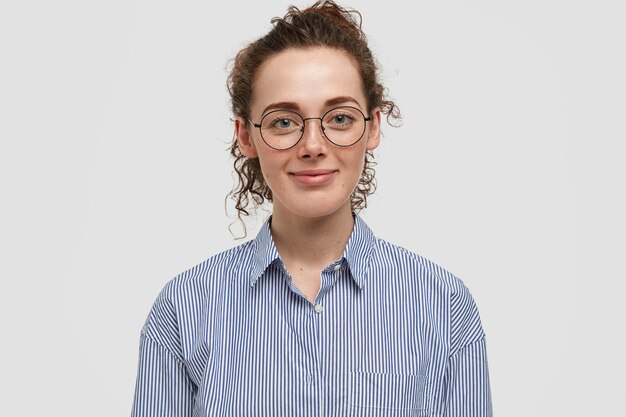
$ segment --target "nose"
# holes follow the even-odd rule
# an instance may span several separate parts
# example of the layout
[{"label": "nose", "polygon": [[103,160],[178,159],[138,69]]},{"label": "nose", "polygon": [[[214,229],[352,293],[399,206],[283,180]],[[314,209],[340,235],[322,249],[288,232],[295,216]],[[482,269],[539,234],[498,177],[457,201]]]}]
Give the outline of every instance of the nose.
[{"label": "nose", "polygon": [[301,139],[301,145],[299,148],[299,156],[302,158],[314,158],[324,156],[327,152],[327,144],[328,144],[323,132],[323,127],[321,124],[321,118],[306,118],[303,128],[303,135]]}]

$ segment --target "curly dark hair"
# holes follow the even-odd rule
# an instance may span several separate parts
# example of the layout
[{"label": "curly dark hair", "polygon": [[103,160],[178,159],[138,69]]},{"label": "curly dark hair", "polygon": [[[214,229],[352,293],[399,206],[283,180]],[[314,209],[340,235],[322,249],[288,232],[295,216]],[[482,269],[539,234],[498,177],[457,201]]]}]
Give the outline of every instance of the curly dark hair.
[{"label": "curly dark hair", "polygon": [[[269,58],[289,48],[304,49],[315,47],[327,47],[342,50],[349,54],[358,65],[367,102],[368,113],[378,107],[386,116],[389,123],[400,119],[399,107],[386,97],[386,90],[379,80],[378,65],[368,46],[366,37],[361,28],[362,19],[359,11],[343,8],[331,0],[317,2],[303,11],[291,5],[283,18],[272,18],[273,29],[264,36],[249,44],[239,52],[234,59],[227,82],[227,86],[231,99],[232,111],[235,117],[239,116],[246,120],[250,119],[250,106],[254,77],[258,68]],[[265,201],[272,201],[272,192],[264,180],[258,158],[249,158],[242,154],[235,136],[230,147],[230,152],[234,159],[234,169],[238,178],[238,183],[228,195],[234,200],[239,220],[248,215],[250,207],[256,208]],[[367,150],[361,177],[351,196],[352,209],[357,211],[367,206],[367,197],[375,191],[373,152]]]}]

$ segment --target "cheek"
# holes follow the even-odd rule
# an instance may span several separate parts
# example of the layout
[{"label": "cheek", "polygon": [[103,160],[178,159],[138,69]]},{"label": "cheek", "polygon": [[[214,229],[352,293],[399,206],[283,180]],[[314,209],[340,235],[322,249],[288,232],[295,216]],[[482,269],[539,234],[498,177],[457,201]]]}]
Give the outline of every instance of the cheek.
[{"label": "cheek", "polygon": [[259,160],[263,177],[266,183],[271,189],[276,186],[276,180],[280,174],[281,163],[280,158],[273,158],[269,155],[263,154],[259,156]]},{"label": "cheek", "polygon": [[352,156],[350,161],[349,163],[351,168],[351,172],[353,176],[357,178],[357,179],[360,178],[364,165],[365,152],[363,149],[363,152],[357,153],[358,154]]}]

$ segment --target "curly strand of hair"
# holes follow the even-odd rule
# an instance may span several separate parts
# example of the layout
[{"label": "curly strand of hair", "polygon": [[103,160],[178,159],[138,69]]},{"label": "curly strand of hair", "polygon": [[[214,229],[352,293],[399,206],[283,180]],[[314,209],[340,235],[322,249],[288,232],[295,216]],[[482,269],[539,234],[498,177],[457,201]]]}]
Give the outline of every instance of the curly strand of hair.
[{"label": "curly strand of hair", "polygon": [[372,159],[374,156],[372,151],[366,151],[363,170],[356,187],[351,196],[351,204],[354,211],[359,211],[367,207],[367,197],[375,192],[376,188],[375,172],[374,167],[377,163]]},{"label": "curly strand of hair", "polygon": [[244,220],[244,216],[250,215],[248,209],[250,206],[257,207],[262,204],[265,200],[272,201],[272,194],[270,189],[263,180],[260,165],[258,158],[249,158],[242,154],[235,139],[230,148],[230,154],[234,158],[233,165],[234,170],[237,176],[237,183],[225,199],[231,198],[235,203],[235,208],[237,212],[237,219],[243,226],[244,232],[242,238],[246,237],[246,229]]}]

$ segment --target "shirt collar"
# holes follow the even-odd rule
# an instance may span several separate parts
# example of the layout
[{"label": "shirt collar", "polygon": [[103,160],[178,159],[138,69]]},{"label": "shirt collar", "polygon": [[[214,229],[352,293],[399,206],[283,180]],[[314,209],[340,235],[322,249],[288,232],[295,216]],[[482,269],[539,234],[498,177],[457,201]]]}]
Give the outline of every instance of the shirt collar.
[{"label": "shirt collar", "polygon": [[[362,288],[365,282],[376,241],[376,237],[364,221],[358,215],[354,214],[355,223],[342,257],[342,261],[345,260],[350,268],[351,276],[359,288]],[[263,274],[270,265],[276,262],[283,263],[275,246],[270,230],[271,216],[261,228],[253,242],[254,248],[250,271],[249,280],[250,285],[253,286]]]},{"label": "shirt collar", "polygon": [[377,240],[374,234],[362,218],[354,213],[355,224],[351,235],[345,248],[343,258],[347,261],[354,280],[361,290],[367,277],[375,246]]},{"label": "shirt collar", "polygon": [[272,238],[270,229],[271,217],[266,220],[253,242],[254,247],[253,252],[254,253],[250,270],[249,280],[252,287],[263,273],[264,273],[268,266],[276,261],[281,261],[279,255]]}]

